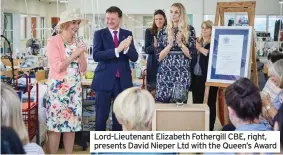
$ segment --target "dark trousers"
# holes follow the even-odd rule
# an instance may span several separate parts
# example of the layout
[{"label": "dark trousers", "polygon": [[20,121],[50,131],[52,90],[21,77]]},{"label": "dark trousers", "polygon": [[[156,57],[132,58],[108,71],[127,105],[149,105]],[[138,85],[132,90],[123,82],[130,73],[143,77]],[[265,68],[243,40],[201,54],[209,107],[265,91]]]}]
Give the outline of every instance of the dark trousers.
[{"label": "dark trousers", "polygon": [[[206,76],[200,76],[192,75],[192,91],[193,103],[196,104],[201,104],[204,102],[205,84],[206,80]],[[214,125],[216,117],[216,101],[217,97],[218,87],[210,87],[209,95],[208,100],[208,105],[210,110],[209,125],[210,131],[213,131],[214,127]]]},{"label": "dark trousers", "polygon": [[[115,84],[112,90],[113,91],[97,91],[95,92],[96,96],[96,123],[95,130],[98,131],[106,131],[106,122],[109,117],[109,116],[111,105],[112,98],[114,102],[114,100],[122,91],[120,80],[119,78],[116,78]],[[112,112],[112,118],[113,122],[112,131],[122,131],[122,126],[119,124],[113,111]]]}]

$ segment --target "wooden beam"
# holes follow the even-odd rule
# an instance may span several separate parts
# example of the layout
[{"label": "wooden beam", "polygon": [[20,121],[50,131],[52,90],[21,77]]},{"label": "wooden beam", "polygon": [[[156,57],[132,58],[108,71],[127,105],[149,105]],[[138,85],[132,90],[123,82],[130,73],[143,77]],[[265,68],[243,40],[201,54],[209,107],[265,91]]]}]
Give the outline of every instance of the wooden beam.
[{"label": "wooden beam", "polygon": [[217,26],[219,25],[219,6],[217,6],[216,11],[215,20],[214,25]]},{"label": "wooden beam", "polygon": [[226,12],[248,12],[249,8],[223,8],[223,11]]},{"label": "wooden beam", "polygon": [[224,9],[222,8],[220,8],[220,26],[224,26],[225,25],[224,20],[225,22],[224,13]]},{"label": "wooden beam", "polygon": [[222,87],[225,88],[229,86],[231,84],[229,83],[222,83],[210,82],[206,82],[205,85],[208,86]]},{"label": "wooden beam", "polygon": [[235,2],[237,3],[233,2],[218,2],[217,5],[221,8],[236,8],[255,7],[256,2],[254,1],[247,1],[245,2]]}]

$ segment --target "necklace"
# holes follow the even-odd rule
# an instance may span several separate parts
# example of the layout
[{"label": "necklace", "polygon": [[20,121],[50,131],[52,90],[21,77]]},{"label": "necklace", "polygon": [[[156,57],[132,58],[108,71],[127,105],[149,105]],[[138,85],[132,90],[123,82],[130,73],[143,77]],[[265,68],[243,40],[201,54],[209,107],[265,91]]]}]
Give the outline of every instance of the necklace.
[{"label": "necklace", "polygon": [[61,36],[64,43],[65,44],[72,44],[73,43],[73,39],[70,41],[65,41],[65,39],[61,33],[60,37]]}]

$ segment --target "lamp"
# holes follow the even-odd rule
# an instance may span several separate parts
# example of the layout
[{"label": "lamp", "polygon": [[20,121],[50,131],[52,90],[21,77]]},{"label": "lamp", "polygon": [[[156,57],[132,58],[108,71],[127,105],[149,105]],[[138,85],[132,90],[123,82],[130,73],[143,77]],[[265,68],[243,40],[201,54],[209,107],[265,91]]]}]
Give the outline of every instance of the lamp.
[{"label": "lamp", "polygon": [[282,4],[283,2],[283,0],[279,0],[279,3]]}]

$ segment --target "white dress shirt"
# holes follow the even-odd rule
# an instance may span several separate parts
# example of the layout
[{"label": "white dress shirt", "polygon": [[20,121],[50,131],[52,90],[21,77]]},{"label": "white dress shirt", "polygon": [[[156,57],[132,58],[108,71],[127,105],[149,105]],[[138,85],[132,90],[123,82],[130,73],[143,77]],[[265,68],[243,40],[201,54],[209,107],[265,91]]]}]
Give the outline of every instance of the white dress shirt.
[{"label": "white dress shirt", "polygon": [[[113,40],[114,42],[114,34],[115,36],[114,32],[115,30],[109,28],[109,30],[111,33]],[[118,59],[119,57],[119,51],[118,53],[117,48],[115,48],[115,54]],[[119,42],[120,40],[119,39],[119,35],[120,29],[119,27],[116,31],[117,31],[117,36]],[[127,49],[123,51],[124,54],[128,54],[127,53],[129,49],[129,46]]]}]

